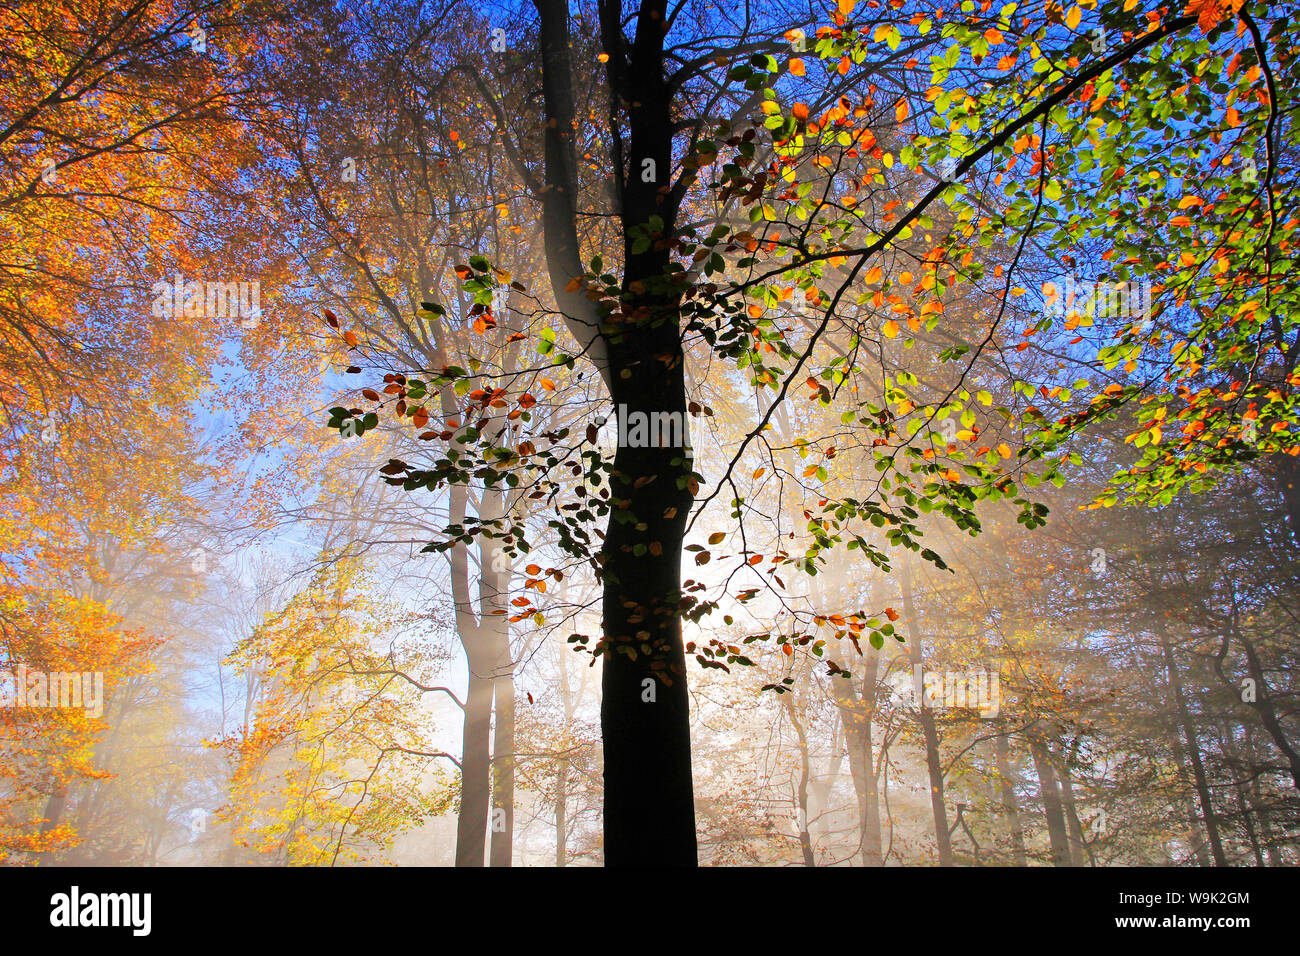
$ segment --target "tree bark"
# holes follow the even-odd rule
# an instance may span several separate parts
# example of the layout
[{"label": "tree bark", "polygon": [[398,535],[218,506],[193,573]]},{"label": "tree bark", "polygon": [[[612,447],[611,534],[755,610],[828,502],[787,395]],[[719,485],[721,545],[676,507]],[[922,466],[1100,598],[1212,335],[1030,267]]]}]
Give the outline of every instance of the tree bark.
[{"label": "tree bark", "polygon": [[1257,649],[1252,641],[1240,630],[1234,609],[1231,622],[1235,637],[1244,650],[1250,674],[1255,683],[1255,693],[1256,699],[1252,705],[1258,712],[1265,730],[1286,759],[1294,787],[1300,791],[1300,756],[1279,721],[1265,677]]},{"label": "tree bark", "polygon": [[1017,778],[1011,767],[1009,743],[1006,734],[1000,734],[995,737],[995,746],[997,765],[1001,782],[1001,794],[1004,811],[1008,819],[1011,835],[1014,865],[1020,867],[1027,866],[1027,860],[1023,830],[1016,793]]},{"label": "tree bark", "polygon": [[797,816],[797,827],[803,861],[806,866],[812,867],[816,865],[809,828],[809,781],[811,773],[807,738],[803,727],[798,718],[793,693],[783,695],[783,703],[790,721],[796,732],[800,757],[800,774],[795,797]]},{"label": "tree bark", "polygon": [[457,825],[456,866],[483,866],[489,815],[489,745],[493,688],[493,681],[486,676],[488,669],[485,662],[475,660],[476,655],[470,655],[468,689],[465,704],[462,743],[460,810]]},{"label": "tree bark", "polygon": [[879,670],[879,651],[871,646],[864,653],[866,664],[860,697],[855,694],[850,680],[839,676],[832,678],[832,687],[843,720],[851,773],[858,805],[860,853],[862,865],[866,867],[880,866],[882,861],[882,844],[879,805],[879,792],[875,768],[873,736],[872,732]]},{"label": "tree bark", "polygon": [[1031,755],[1040,785],[1040,792],[1047,824],[1053,865],[1063,867],[1070,865],[1070,849],[1061,796],[1050,752],[1045,744],[1039,741],[1031,741],[1030,746]]},{"label": "tree bark", "polygon": [[[923,734],[930,791],[930,796],[937,850],[941,866],[951,866],[955,863],[946,811],[944,792],[944,777],[940,759],[938,735],[932,709],[928,706],[923,692],[917,702],[917,718]],[[909,658],[914,674],[924,665],[921,632],[916,620],[916,607],[913,595],[910,567],[902,570],[902,598],[908,633]]]},{"label": "tree bark", "polygon": [[[507,867],[512,866],[515,754],[515,697],[514,668],[508,619],[506,613],[511,571],[498,542],[490,538],[482,538],[480,545],[479,639],[492,656],[492,681],[494,718],[491,769],[491,825],[490,866]],[[480,516],[485,522],[498,520],[506,514],[505,490],[498,487],[483,491],[479,506]]]},{"label": "tree bark", "polygon": [[695,490],[693,463],[685,448],[686,402],[679,310],[681,290],[670,278],[668,245],[633,252],[637,229],[659,216],[665,236],[672,234],[677,213],[667,185],[672,166],[673,96],[665,75],[666,0],[646,0],[640,5],[632,49],[625,50],[621,5],[615,0],[600,3],[600,18],[614,105],[628,108],[630,176],[615,168],[622,198],[620,213],[624,246],[623,296],[618,310],[594,317],[587,297],[569,291],[569,281],[582,272],[575,222],[577,177],[572,134],[576,120],[573,103],[567,3],[562,0],[537,0],[546,115],[544,217],[551,285],[568,322],[602,372],[617,414],[645,415],[650,423],[667,412],[679,427],[671,441],[633,448],[620,442],[609,483],[613,505],[600,558],[604,634],[598,648],[603,657],[601,721],[604,750],[604,844],[606,865],[696,865],[696,846],[686,673],[680,619],[680,563],[688,514]]},{"label": "tree bark", "polygon": [[[514,804],[515,691],[513,663],[510,659],[509,642],[507,638],[504,642],[504,661],[499,655],[496,675],[493,682],[495,721],[494,726],[492,772],[492,832],[490,850],[490,865],[496,867],[508,867],[512,865]],[[505,622],[504,616],[496,619]]]},{"label": "tree bark", "polygon": [[1081,823],[1077,811],[1068,766],[1062,764],[1059,775],[1059,786],[1069,831],[1071,865],[1077,867],[1085,866],[1086,844]]},{"label": "tree bark", "polygon": [[1188,755],[1193,771],[1193,778],[1200,805],[1202,821],[1215,866],[1227,866],[1207,777],[1200,751],[1199,739],[1188,707],[1168,636],[1163,620],[1158,618],[1155,625],[1165,662],[1167,677],[1174,700],[1180,726],[1183,732]]}]

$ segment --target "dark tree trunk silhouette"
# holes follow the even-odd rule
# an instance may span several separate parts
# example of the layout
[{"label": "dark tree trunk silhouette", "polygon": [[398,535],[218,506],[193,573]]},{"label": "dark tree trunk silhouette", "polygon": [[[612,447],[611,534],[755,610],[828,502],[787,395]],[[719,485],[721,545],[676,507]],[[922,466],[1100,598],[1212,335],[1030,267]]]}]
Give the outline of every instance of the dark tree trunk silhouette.
[{"label": "dark tree trunk silhouette", "polygon": [[600,556],[603,597],[603,666],[601,716],[605,786],[604,843],[606,865],[696,865],[696,850],[687,686],[680,617],[680,565],[686,523],[694,492],[693,462],[686,448],[686,400],[679,313],[681,289],[668,278],[668,247],[633,252],[634,230],[659,216],[667,234],[673,230],[678,199],[666,188],[673,162],[673,92],[667,80],[663,46],[667,12],[665,0],[647,0],[639,6],[633,43],[626,44],[619,2],[600,4],[601,39],[609,58],[610,94],[616,109],[627,108],[628,141],[614,172],[624,244],[623,300],[618,312],[596,316],[585,296],[571,290],[571,281],[583,272],[576,230],[577,176],[572,132],[575,126],[567,3],[562,0],[535,0],[540,16],[540,39],[546,119],[543,213],[551,285],[571,328],[601,372],[616,411],[655,423],[664,412],[679,425],[675,433],[646,447],[619,446],[610,480],[611,496],[620,505],[612,511]]}]

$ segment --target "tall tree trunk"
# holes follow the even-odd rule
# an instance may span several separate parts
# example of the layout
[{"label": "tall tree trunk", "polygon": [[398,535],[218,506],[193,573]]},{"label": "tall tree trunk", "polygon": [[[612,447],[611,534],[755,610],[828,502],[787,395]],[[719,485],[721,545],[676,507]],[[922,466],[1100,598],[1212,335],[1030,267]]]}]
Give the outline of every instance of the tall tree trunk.
[{"label": "tall tree trunk", "polygon": [[[604,755],[606,864],[696,865],[696,849],[687,685],[680,617],[680,565],[686,519],[692,496],[685,483],[690,473],[690,460],[679,448],[618,448],[611,482],[613,495],[623,506],[610,520],[602,553],[604,635],[601,716]],[[616,375],[629,370],[628,385],[615,388],[615,401],[649,416],[666,408],[686,420],[680,350],[674,354],[675,368],[654,368],[648,357],[676,348],[676,336],[651,337],[634,357],[621,345],[610,349]]]},{"label": "tall tree trunk", "polygon": [[1255,700],[1252,705],[1257,711],[1265,729],[1287,761],[1294,788],[1300,791],[1300,756],[1279,721],[1270,690],[1266,683],[1262,665],[1257,649],[1254,644],[1239,628],[1235,606],[1230,622],[1236,639],[1241,645],[1245,653],[1249,670],[1255,685]]},{"label": "tall tree trunk", "polygon": [[[480,544],[479,627],[482,641],[492,657],[492,674],[494,718],[491,772],[491,828],[490,865],[496,867],[512,866],[515,756],[515,698],[514,667],[508,619],[506,615],[511,569],[496,539],[482,538]],[[479,509],[483,522],[497,521],[506,515],[505,489],[498,487],[482,491]]]},{"label": "tall tree trunk", "polygon": [[1063,762],[1059,774],[1059,784],[1063,807],[1068,825],[1071,865],[1077,867],[1085,866],[1086,845],[1081,823],[1077,812],[1068,765]]},{"label": "tall tree trunk", "polygon": [[[492,781],[492,831],[490,851],[490,864],[495,867],[508,867],[512,865],[514,805],[515,735],[515,687],[508,637],[504,643],[504,660],[499,656],[496,676],[493,681],[495,718],[493,744]],[[505,622],[504,616],[496,619]]]},{"label": "tall tree trunk", "polygon": [[[1278,844],[1279,838],[1271,822],[1270,814],[1264,806],[1260,775],[1253,773],[1250,781],[1251,803],[1258,818],[1269,866],[1282,866],[1283,862]],[[1247,726],[1245,743],[1248,765],[1254,770],[1258,757],[1253,735]]]},{"label": "tall tree trunk", "polygon": [[[941,866],[953,866],[955,861],[951,845],[950,828],[947,819],[944,792],[944,778],[940,758],[938,735],[932,709],[928,706],[923,692],[916,703],[918,719],[923,735],[936,843]],[[909,659],[915,675],[923,665],[922,633],[917,623],[910,567],[902,569],[902,598],[908,633]]]},{"label": "tall tree trunk", "polygon": [[468,689],[465,703],[462,743],[460,810],[457,827],[456,866],[483,866],[489,818],[490,776],[489,742],[494,682],[486,675],[491,672],[487,662],[474,660],[477,655],[470,655]]},{"label": "tall tree trunk", "polygon": [[838,675],[831,677],[831,689],[844,726],[845,742],[857,805],[859,829],[859,849],[863,866],[880,866],[882,859],[882,847],[879,804],[879,788],[875,770],[874,747],[872,730],[879,669],[879,650],[869,646],[864,653],[866,664],[860,696],[855,689],[851,679]]},{"label": "tall tree trunk", "polygon": [[1006,734],[998,734],[995,738],[995,748],[998,771],[1001,779],[1001,795],[1004,812],[1007,817],[1011,834],[1014,865],[1020,867],[1027,865],[1023,827],[1021,821],[1016,793],[1017,778],[1011,766],[1009,743]]},{"label": "tall tree trunk", "polygon": [[812,867],[816,865],[809,828],[809,803],[808,794],[810,774],[810,766],[807,737],[797,714],[793,693],[782,696],[787,715],[796,732],[800,757],[800,774],[795,797],[798,833],[803,861],[806,866]]},{"label": "tall tree trunk", "polygon": [[1186,821],[1189,844],[1194,846],[1198,865],[1210,866],[1210,859],[1205,845],[1206,841],[1202,837],[1203,827],[1193,799],[1194,788],[1189,771],[1189,765],[1180,729],[1170,724],[1166,730],[1174,759],[1182,794],[1179,798]]},{"label": "tall tree trunk", "polygon": [[556,867],[564,867],[567,863],[567,831],[568,765],[567,761],[560,760],[557,770],[556,795],[556,812],[555,816],[556,836],[555,863]]},{"label": "tall tree trunk", "polygon": [[879,665],[879,650],[869,646],[865,652],[866,662],[861,695],[862,714],[857,736],[856,747],[860,755],[860,779],[854,778],[859,790],[861,855],[863,866],[872,867],[882,865],[882,850],[878,784],[874,758],[873,723],[878,693]]},{"label": "tall tree trunk", "polygon": [[613,506],[600,557],[604,633],[599,648],[603,658],[601,721],[604,752],[604,844],[606,865],[696,865],[696,842],[685,660],[681,631],[680,563],[688,514],[696,488],[691,457],[686,450],[686,399],[679,315],[681,288],[670,279],[667,243],[633,252],[637,235],[657,216],[667,236],[675,229],[676,203],[668,188],[673,158],[673,95],[665,74],[666,0],[644,0],[637,15],[634,42],[626,49],[620,3],[608,0],[599,4],[601,29],[615,109],[628,109],[628,173],[617,167],[624,252],[623,298],[618,307],[594,318],[587,298],[570,290],[570,282],[582,274],[576,231],[576,162],[573,139],[576,124],[569,47],[568,9],[565,0],[537,0],[546,120],[543,213],[551,286],[572,330],[600,367],[617,415],[644,416],[653,432],[665,412],[678,433],[644,447],[630,447],[620,440],[609,484]]},{"label": "tall tree trunk", "polygon": [[[1234,731],[1232,727],[1224,727],[1223,739],[1226,755],[1238,769],[1235,774],[1238,778],[1233,788],[1236,798],[1239,812],[1256,865],[1261,867],[1265,865],[1263,849],[1255,821],[1257,816],[1248,797],[1248,781],[1244,778],[1250,770],[1248,762],[1244,760],[1234,741]],[[1250,734],[1247,728],[1244,733]]]},{"label": "tall tree trunk", "polygon": [[1030,752],[1040,785],[1040,793],[1049,834],[1053,866],[1064,867],[1070,864],[1069,841],[1060,792],[1050,752],[1044,743],[1037,741],[1030,741]]},{"label": "tall tree trunk", "polygon": [[[485,643],[489,638],[475,615],[470,589],[469,556],[464,544],[458,543],[450,550],[450,573],[457,631],[467,661],[467,692],[465,701],[460,768],[461,780],[460,807],[457,826],[456,866],[483,866],[490,805],[490,737],[493,690],[492,672],[495,662],[493,649]],[[449,492],[449,518],[453,524],[464,524],[468,505],[468,490],[462,485],[453,485]]]},{"label": "tall tree trunk", "polygon": [[1157,618],[1155,626],[1165,662],[1168,682],[1172,692],[1180,726],[1183,732],[1188,756],[1193,770],[1193,778],[1200,805],[1202,821],[1215,866],[1227,866],[1204,764],[1200,754],[1199,739],[1187,704],[1168,635],[1163,619]]}]

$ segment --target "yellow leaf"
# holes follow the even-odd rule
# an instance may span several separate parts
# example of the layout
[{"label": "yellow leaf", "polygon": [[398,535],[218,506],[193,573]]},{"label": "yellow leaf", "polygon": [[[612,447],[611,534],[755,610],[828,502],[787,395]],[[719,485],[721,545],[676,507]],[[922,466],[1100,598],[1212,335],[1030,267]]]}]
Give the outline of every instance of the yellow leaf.
[{"label": "yellow leaf", "polygon": [[891,339],[896,337],[899,333],[900,327],[897,321],[890,319],[884,323],[882,330],[885,336]]},{"label": "yellow leaf", "polygon": [[1081,23],[1082,10],[1076,5],[1071,8],[1066,17],[1066,25],[1071,30],[1076,30]]}]

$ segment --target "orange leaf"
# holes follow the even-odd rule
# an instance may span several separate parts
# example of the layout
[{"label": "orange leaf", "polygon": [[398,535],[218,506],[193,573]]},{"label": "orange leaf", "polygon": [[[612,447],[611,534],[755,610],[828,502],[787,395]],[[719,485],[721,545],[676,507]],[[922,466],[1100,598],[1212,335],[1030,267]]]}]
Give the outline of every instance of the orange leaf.
[{"label": "orange leaf", "polygon": [[908,117],[910,110],[908,103],[905,99],[900,99],[895,109],[896,120],[901,123]]}]

